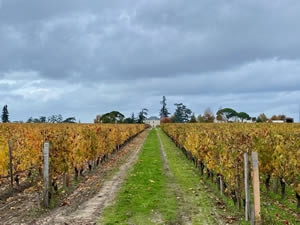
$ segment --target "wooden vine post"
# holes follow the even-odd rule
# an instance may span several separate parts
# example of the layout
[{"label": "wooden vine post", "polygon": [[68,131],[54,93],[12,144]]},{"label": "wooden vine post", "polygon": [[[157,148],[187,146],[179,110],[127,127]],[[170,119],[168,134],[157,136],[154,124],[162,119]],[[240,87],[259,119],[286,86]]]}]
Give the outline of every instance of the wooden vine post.
[{"label": "wooden vine post", "polygon": [[223,177],[224,176],[220,175],[220,192],[223,196],[224,192],[224,188]]},{"label": "wooden vine post", "polygon": [[252,160],[253,178],[253,184],[254,202],[254,206],[255,220],[255,224],[261,224],[261,218],[260,199],[260,191],[259,176],[258,157],[258,156],[257,152],[252,152]]},{"label": "wooden vine post", "polygon": [[13,192],[13,170],[12,155],[12,150],[10,141],[8,141],[9,158],[9,167],[10,179],[11,189]]},{"label": "wooden vine post", "polygon": [[248,221],[250,220],[250,195],[249,178],[249,171],[248,158],[248,154],[246,151],[244,154],[244,175],[245,193],[245,198],[246,202],[245,203],[245,220]]},{"label": "wooden vine post", "polygon": [[49,207],[49,150],[50,146],[49,142],[45,142],[44,145],[43,151],[44,161],[43,173],[44,187],[44,203],[45,207]]}]

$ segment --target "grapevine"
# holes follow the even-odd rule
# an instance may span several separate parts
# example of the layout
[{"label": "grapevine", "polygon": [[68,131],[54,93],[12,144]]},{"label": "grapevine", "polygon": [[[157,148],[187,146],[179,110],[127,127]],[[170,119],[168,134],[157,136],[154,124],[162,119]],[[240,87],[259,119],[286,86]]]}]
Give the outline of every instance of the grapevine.
[{"label": "grapevine", "polygon": [[258,152],[259,160],[260,174],[266,178],[265,183],[268,190],[270,178],[279,179],[282,185],[282,193],[284,196],[284,188],[286,184],[291,186],[295,191],[299,206],[300,186],[300,124],[163,124],[161,127],[167,135],[171,137],[177,145],[183,148],[187,155],[190,155],[196,165],[203,169],[203,164],[207,169],[209,177],[214,174],[223,178],[227,186],[227,191],[240,203],[241,199],[239,199],[244,189],[242,179],[244,179],[243,156],[245,152],[251,154],[252,150]]},{"label": "grapevine", "polygon": [[29,174],[33,168],[41,172],[43,164],[43,142],[50,142],[50,172],[52,177],[57,177],[71,172],[75,169],[79,170],[87,165],[91,166],[95,161],[99,161],[105,156],[113,152],[117,148],[123,144],[129,139],[145,129],[145,125],[131,124],[133,125],[121,124],[116,125],[78,124],[0,124],[0,179],[8,177],[9,169],[8,141],[10,141],[13,155],[13,173],[17,174],[22,171],[27,171]]}]

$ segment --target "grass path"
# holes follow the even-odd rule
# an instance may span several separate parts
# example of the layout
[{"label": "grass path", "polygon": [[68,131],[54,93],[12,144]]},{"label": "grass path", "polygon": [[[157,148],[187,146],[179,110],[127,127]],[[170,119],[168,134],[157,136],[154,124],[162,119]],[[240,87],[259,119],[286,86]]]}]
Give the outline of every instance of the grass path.
[{"label": "grass path", "polygon": [[176,197],[173,191],[168,190],[167,177],[164,172],[162,158],[161,158],[159,142],[155,130],[151,130],[145,142],[144,146],[137,162],[129,173],[127,178],[115,202],[115,204],[105,209],[103,215],[103,220],[98,223],[103,224],[139,224],[137,225],[165,224],[165,221],[175,224],[176,219]]},{"label": "grass path", "polygon": [[[140,154],[138,161],[128,173],[126,181],[120,191],[113,205],[110,206],[104,210],[103,219],[99,224],[132,224],[141,225],[145,224],[149,225],[154,224],[215,224],[225,224],[223,209],[221,211],[216,205],[216,197],[207,190],[207,186],[201,182],[198,174],[192,163],[187,160],[184,155],[164,133],[160,130],[151,130]],[[235,224],[232,220],[230,224]]]},{"label": "grass path", "polygon": [[166,154],[171,172],[174,174],[174,178],[179,188],[181,193],[181,197],[178,202],[178,208],[181,212],[182,215],[186,218],[183,224],[225,224],[221,216],[219,211],[215,205],[216,200],[214,194],[209,194],[204,184],[200,182],[199,174],[198,173],[191,162],[187,160],[185,156],[175,145],[167,135],[160,130],[157,130],[163,145],[163,150]]}]

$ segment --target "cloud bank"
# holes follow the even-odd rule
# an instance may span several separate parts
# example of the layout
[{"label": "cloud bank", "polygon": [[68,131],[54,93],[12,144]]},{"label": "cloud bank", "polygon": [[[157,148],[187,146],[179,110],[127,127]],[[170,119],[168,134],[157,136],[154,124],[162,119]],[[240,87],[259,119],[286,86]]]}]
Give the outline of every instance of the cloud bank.
[{"label": "cloud bank", "polygon": [[112,110],[118,110],[128,115],[145,107],[149,109],[151,115],[157,115],[160,107],[159,103],[163,95],[167,96],[167,101],[170,111],[174,110],[173,103],[183,102],[197,114],[201,113],[209,106],[215,111],[220,107],[231,107],[239,111],[245,111],[256,117],[261,111],[269,115],[283,113],[298,120],[298,113],[300,101],[300,33],[298,26],[300,18],[300,2],[295,0],[258,1],[193,0],[189,1],[177,0],[172,1],[160,0],[147,1],[143,0],[91,1],[77,0],[49,1],[1,0],[0,5],[0,105],[8,104],[12,120],[25,120],[32,116],[48,115],[61,113],[65,116],[74,116],[84,122],[92,122],[96,115]]}]

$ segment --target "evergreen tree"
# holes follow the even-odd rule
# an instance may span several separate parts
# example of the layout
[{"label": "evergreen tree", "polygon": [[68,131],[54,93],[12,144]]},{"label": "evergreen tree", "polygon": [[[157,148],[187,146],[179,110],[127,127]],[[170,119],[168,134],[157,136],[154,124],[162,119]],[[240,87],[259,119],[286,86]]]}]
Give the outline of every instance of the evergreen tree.
[{"label": "evergreen tree", "polygon": [[122,123],[125,117],[123,114],[117,111],[112,111],[110,112],[105,114],[100,116],[100,117],[97,116],[96,120],[98,120],[98,122],[103,123]]},{"label": "evergreen tree", "polygon": [[76,123],[76,118],[74,117],[70,117],[62,121],[62,123]]},{"label": "evergreen tree", "polygon": [[134,113],[132,113],[131,118],[131,123],[135,123],[136,121]]},{"label": "evergreen tree", "polygon": [[130,124],[136,123],[136,121],[134,113],[133,114],[132,112],[131,117],[125,118],[123,122],[123,123]]},{"label": "evergreen tree", "polygon": [[191,116],[192,112],[191,110],[181,103],[176,103],[175,106],[176,106],[176,110],[173,116],[172,117],[172,121],[176,123],[185,123],[189,121]]},{"label": "evergreen tree", "polygon": [[250,115],[245,112],[239,112],[238,114],[237,112],[237,117],[243,122],[245,120],[249,120],[252,118],[249,116]]},{"label": "evergreen tree", "polygon": [[30,117],[27,121],[26,123],[33,123],[33,117]]},{"label": "evergreen tree", "polygon": [[166,107],[167,103],[166,105],[166,98],[167,97],[163,96],[163,100],[160,102],[162,106],[161,110],[160,111],[160,116],[161,118],[168,117],[168,115],[171,113],[169,113],[167,108]]},{"label": "evergreen tree", "polygon": [[9,123],[9,118],[8,107],[6,104],[3,108],[2,117],[2,122],[5,123]]},{"label": "evergreen tree", "polygon": [[40,116],[39,120],[41,124],[42,123],[46,123],[47,118],[44,116]]},{"label": "evergreen tree", "polygon": [[216,114],[217,114],[217,120],[221,121],[225,121],[227,122],[231,120],[229,119],[232,119],[237,118],[238,114],[234,109],[230,108],[225,108],[223,109],[219,109]]},{"label": "evergreen tree", "polygon": [[189,122],[192,123],[196,123],[197,121],[195,114],[193,113]]},{"label": "evergreen tree", "polygon": [[137,123],[141,123],[140,124],[144,123],[144,119],[145,121],[147,114],[148,116],[148,109],[144,108],[145,109],[141,109],[143,110],[139,113]]},{"label": "evergreen tree", "polygon": [[217,111],[216,115],[216,119],[219,121],[226,121],[226,118],[224,114],[223,113],[222,108],[221,108]]}]

